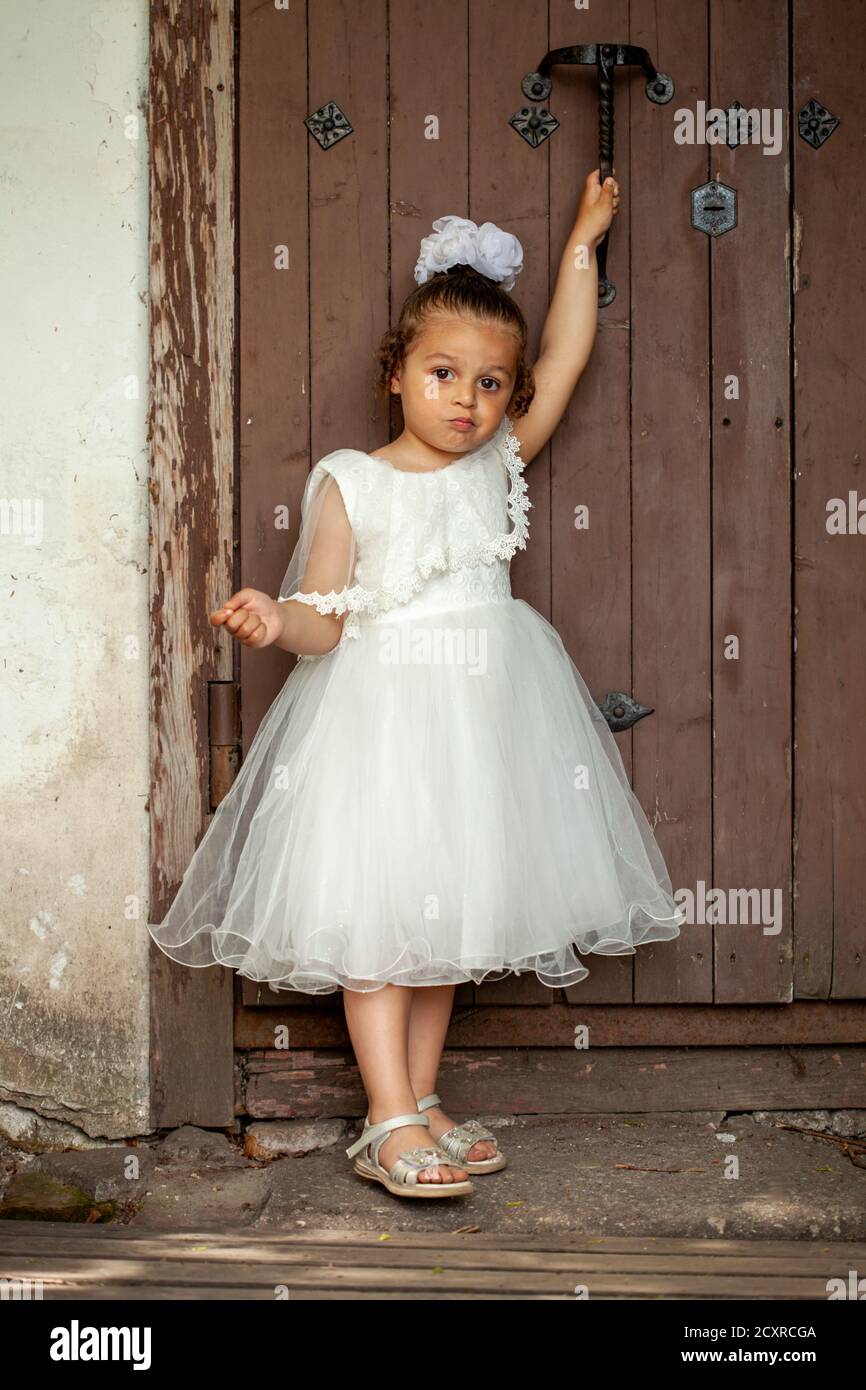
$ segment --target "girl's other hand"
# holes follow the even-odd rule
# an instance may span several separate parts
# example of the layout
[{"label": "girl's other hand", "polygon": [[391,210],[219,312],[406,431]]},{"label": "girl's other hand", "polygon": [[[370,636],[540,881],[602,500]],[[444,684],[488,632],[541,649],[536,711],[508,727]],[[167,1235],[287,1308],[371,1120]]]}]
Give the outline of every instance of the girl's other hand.
[{"label": "girl's other hand", "polygon": [[618,183],[614,177],[607,178],[603,186],[600,181],[600,169],[596,168],[587,176],[580,201],[577,219],[577,226],[580,241],[586,244],[597,246],[605,235],[619,209],[621,197]]},{"label": "girl's other hand", "polygon": [[209,614],[209,622],[216,627],[224,625],[234,637],[248,647],[261,648],[272,644],[282,632],[281,606],[266,593],[249,588],[245,588],[232,595],[223,608]]}]

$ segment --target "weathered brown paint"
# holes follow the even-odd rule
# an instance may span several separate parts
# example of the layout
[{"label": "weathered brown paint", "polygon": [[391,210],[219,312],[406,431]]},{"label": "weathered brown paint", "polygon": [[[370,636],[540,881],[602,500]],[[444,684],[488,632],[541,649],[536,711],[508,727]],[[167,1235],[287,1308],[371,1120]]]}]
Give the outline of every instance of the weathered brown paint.
[{"label": "weathered brown paint", "polygon": [[864,535],[828,535],[826,507],[830,498],[864,497],[863,441],[866,436],[866,395],[863,388],[863,327],[866,317],[863,228],[866,223],[862,162],[866,123],[862,75],[866,62],[866,32],[861,15],[837,0],[814,6],[799,0],[794,4],[794,113],[816,96],[841,122],[817,152],[794,134],[792,185],[799,257],[793,302],[795,361],[794,602],[797,607],[795,797],[795,994],[805,998],[862,998],[866,992],[864,909],[866,902],[866,857],[863,847],[866,818],[866,720],[862,717],[866,676]]},{"label": "weathered brown paint", "polygon": [[[866,1038],[866,1003],[859,1001],[821,1002],[803,1001],[788,1006],[662,1005],[637,1009],[631,1004],[586,1004],[574,1007],[555,1000],[545,1008],[514,1005],[456,1006],[449,1028],[448,1047],[474,1048],[531,1046],[574,1047],[577,1027],[587,1025],[591,1047],[650,1045],[670,1047],[779,1045],[832,1043],[855,1044]],[[287,994],[279,1006],[244,1009],[236,1034],[237,1049],[267,1049],[273,1046],[275,1026],[286,1026],[292,1048],[346,1048],[351,1044],[342,1011],[297,1007],[294,996]]]},{"label": "weathered brown paint", "polygon": [[[642,1039],[639,1046],[595,1046],[589,1054],[566,1046],[554,1049],[545,1044],[494,1049],[449,1047],[444,1053],[437,1090],[448,1097],[449,1111],[457,1115],[556,1114],[778,1110],[792,1108],[862,1108],[866,1099],[863,1046],[751,1046],[747,1054],[733,1046],[646,1046]],[[330,1049],[247,1055],[244,1065],[245,1112],[255,1118],[362,1116],[366,1100],[360,1076],[351,1053]]]},{"label": "weathered brown paint", "polygon": [[[622,84],[622,122],[616,125],[628,142],[629,161],[615,161],[630,209],[629,225],[614,227],[617,238],[631,237],[629,261],[618,271],[626,318],[614,336],[630,342],[629,363],[622,366],[623,383],[630,377],[630,479],[631,555],[627,540],[615,575],[601,552],[592,556],[610,587],[631,587],[631,692],[656,711],[619,739],[624,755],[630,747],[632,782],[662,850],[675,888],[712,880],[711,520],[710,396],[708,262],[706,239],[687,229],[688,191],[706,179],[706,147],[675,145],[672,135],[672,107],[692,105],[693,95],[707,91],[706,8],[681,0],[658,7],[648,0],[631,4],[631,41],[648,49],[662,70],[675,75],[676,94],[671,105],[659,109],[646,99],[641,74],[633,72]],[[640,1003],[672,1001],[697,1005],[713,1001],[712,926],[692,924],[675,941],[637,952],[633,974],[633,999]],[[617,669],[607,665],[595,686],[603,693],[617,677]],[[589,649],[603,655],[607,649],[600,629],[591,628]],[[597,446],[603,453],[604,383],[593,411],[602,423]],[[604,330],[597,351],[604,353],[611,334]],[[579,985],[568,997],[580,1004]]]},{"label": "weathered brown paint", "polygon": [[[760,926],[718,924],[714,929],[716,1001],[724,1003],[789,1003],[793,996],[791,945],[792,730],[791,475],[788,395],[790,387],[789,315],[790,267],[785,255],[790,212],[785,165],[790,149],[773,156],[751,145],[710,147],[712,174],[737,190],[740,213],[736,229],[708,244],[711,269],[712,343],[713,802],[714,886],[780,890],[782,909],[781,931],[765,936]],[[731,102],[731,73],[752,105],[788,111],[786,6],[712,5],[710,101],[721,108]],[[739,640],[739,659],[725,658],[724,643],[730,633]],[[738,377],[739,399],[725,399],[725,378]]]},{"label": "weathered brown paint", "polygon": [[[150,10],[150,74],[148,112],[150,151],[150,468],[152,764],[150,802],[152,857],[150,921],[161,920],[206,825],[210,809],[208,753],[208,681],[232,679],[231,639],[215,633],[206,616],[231,592],[232,550],[234,264],[233,39],[231,3],[182,4],[180,0],[154,0]],[[176,964],[151,942],[151,1122],[154,1128],[187,1121],[212,1126],[230,1121],[233,1113],[231,1009],[234,977],[223,967],[193,970]]]}]

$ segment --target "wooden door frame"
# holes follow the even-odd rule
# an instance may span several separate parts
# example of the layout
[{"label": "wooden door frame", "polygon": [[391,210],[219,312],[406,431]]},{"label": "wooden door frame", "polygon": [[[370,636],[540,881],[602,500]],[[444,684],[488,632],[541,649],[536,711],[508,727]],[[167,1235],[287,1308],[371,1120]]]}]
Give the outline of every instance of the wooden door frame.
[{"label": "wooden door frame", "polygon": [[[233,502],[236,442],[235,407],[235,4],[230,0],[187,6],[176,0],[151,0],[150,17],[148,120],[150,209],[149,216],[150,402],[149,406],[151,763],[150,788],[151,859],[149,921],[160,922],[211,816],[208,719],[209,683],[233,681],[231,641],[211,628],[207,616],[231,592],[234,556]],[[150,940],[150,1126],[160,1128],[187,1123],[216,1127],[233,1124],[233,972],[219,965],[197,969],[176,964]]]}]

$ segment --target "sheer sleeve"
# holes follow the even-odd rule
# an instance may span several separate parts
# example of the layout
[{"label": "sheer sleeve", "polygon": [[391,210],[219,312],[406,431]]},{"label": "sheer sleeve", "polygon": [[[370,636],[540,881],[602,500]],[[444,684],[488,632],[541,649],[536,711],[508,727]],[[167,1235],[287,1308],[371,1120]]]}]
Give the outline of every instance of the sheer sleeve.
[{"label": "sheer sleeve", "polygon": [[[349,607],[347,596],[353,582],[356,558],[356,542],[346,501],[337,478],[320,463],[310,473],[303,493],[299,536],[279,591],[278,602],[297,601],[314,606],[319,613],[340,615]],[[344,624],[345,635],[356,635],[354,624]]]}]

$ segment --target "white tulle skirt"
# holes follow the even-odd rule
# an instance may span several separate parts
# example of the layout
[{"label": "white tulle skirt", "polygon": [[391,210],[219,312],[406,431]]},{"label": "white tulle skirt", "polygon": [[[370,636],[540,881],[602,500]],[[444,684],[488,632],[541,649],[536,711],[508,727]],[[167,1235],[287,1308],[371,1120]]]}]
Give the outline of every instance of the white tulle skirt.
[{"label": "white tulle skirt", "polygon": [[642,809],[629,784],[614,737],[553,627],[525,601],[509,597],[503,601],[361,624],[358,634],[325,656],[300,659],[267,713],[229,794],[221,802],[163,922],[147,928],[165,953],[191,968],[221,964],[272,987],[322,995],[341,988],[369,992],[387,983],[429,986],[498,979],[515,972],[532,972],[551,988],[574,984],[590,973],[576,954],[630,955],[640,943],[678,937],[683,916],[674,904],[669,874]]}]

